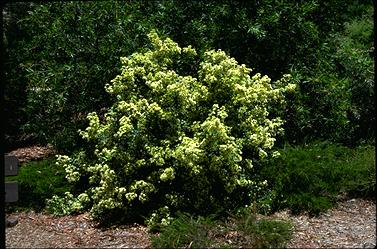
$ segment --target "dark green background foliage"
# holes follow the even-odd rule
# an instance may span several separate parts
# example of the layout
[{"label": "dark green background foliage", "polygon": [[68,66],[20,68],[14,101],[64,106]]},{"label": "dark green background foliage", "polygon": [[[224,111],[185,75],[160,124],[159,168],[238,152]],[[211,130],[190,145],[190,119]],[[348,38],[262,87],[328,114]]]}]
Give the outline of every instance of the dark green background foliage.
[{"label": "dark green background foliage", "polygon": [[286,119],[287,123],[285,127],[287,137],[292,142],[301,142],[319,139],[341,142],[351,146],[367,140],[373,141],[375,134],[375,126],[374,81],[374,61],[373,56],[374,50],[373,43],[374,39],[373,24],[373,9],[370,5],[361,16],[350,20],[344,24],[344,31],[336,33],[330,33],[328,38],[321,45],[316,53],[317,59],[313,66],[308,66],[300,62],[294,66],[292,73],[299,83],[300,94],[291,99]]},{"label": "dark green background foliage", "polygon": [[[7,78],[9,86],[17,84],[18,89],[10,89],[5,93],[11,98],[17,98],[12,94],[15,90],[22,92],[25,97],[21,99],[19,107],[12,107],[18,111],[18,116],[26,115],[26,119],[22,122],[22,132],[33,136],[39,142],[44,143],[48,142],[52,143],[59,149],[68,150],[75,147],[78,140],[77,129],[85,124],[84,120],[88,112],[94,110],[98,111],[109,106],[109,97],[104,90],[104,84],[109,82],[119,72],[120,64],[119,57],[129,54],[144,44],[145,33],[148,28],[143,23],[143,18],[136,9],[140,7],[137,3],[117,5],[112,2],[56,2],[39,5],[35,4],[31,6],[28,15],[22,15],[16,24],[20,35],[16,37],[9,29],[7,40],[9,45],[8,52],[10,59],[8,65],[10,70]],[[122,13],[117,16],[117,12]]]},{"label": "dark green background foliage", "polygon": [[166,1],[152,1],[145,6],[145,14],[149,14],[155,28],[167,35],[183,46],[192,45],[198,49],[213,48],[220,48],[236,58],[239,63],[243,63],[253,68],[258,72],[269,75],[273,80],[280,78],[283,73],[287,72],[292,65],[300,62],[306,64],[315,63],[318,47],[329,34],[342,30],[342,23],[352,15],[361,14],[365,5],[350,5],[356,1],[338,1],[334,0],[328,1],[278,1],[274,0],[237,2],[221,1],[182,1],[168,0]]},{"label": "dark green background foliage", "polygon": [[[176,0],[154,1],[133,1],[52,2],[43,4],[23,3],[8,4],[5,9],[6,79],[5,95],[6,111],[9,123],[6,130],[7,147],[17,146],[17,141],[27,141],[54,144],[59,150],[72,151],[82,144],[76,130],[86,126],[85,115],[92,111],[104,112],[112,101],[104,90],[104,86],[119,73],[120,64],[119,57],[129,55],[145,46],[147,33],[153,28],[162,34],[168,36],[183,46],[192,45],[200,52],[213,48],[224,50],[238,61],[275,80],[285,73],[293,73],[301,90],[291,99],[286,112],[286,141],[298,143],[318,139],[325,139],[352,144],[373,138],[375,133],[374,102],[372,1],[336,0],[323,1],[277,0],[234,2],[224,1],[180,1]],[[184,68],[189,71],[193,68]]]},{"label": "dark green background foliage", "polygon": [[19,140],[27,140],[25,134],[21,134],[19,127],[27,121],[25,113],[26,103],[26,79],[21,72],[20,63],[23,59],[23,54],[18,52],[18,40],[25,35],[26,31],[20,29],[19,25],[17,23],[19,19],[24,18],[27,14],[27,10],[30,9],[29,4],[19,3],[17,6],[11,5],[4,7],[4,43],[6,50],[4,61],[4,69],[6,81],[4,85],[4,111],[5,119],[8,120],[8,125],[3,126],[5,129],[5,140],[7,148],[19,146]]}]

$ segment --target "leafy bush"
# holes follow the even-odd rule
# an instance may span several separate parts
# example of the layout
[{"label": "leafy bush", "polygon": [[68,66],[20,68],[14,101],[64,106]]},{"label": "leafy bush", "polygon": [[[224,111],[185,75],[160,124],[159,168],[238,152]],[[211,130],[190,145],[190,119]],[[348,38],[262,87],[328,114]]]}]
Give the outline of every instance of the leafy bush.
[{"label": "leafy bush", "polygon": [[192,45],[201,51],[207,50],[211,48],[219,48],[231,55],[239,62],[247,65],[262,73],[268,75],[273,79],[278,79],[294,65],[300,63],[306,65],[312,65],[316,63],[318,49],[326,40],[330,33],[341,31],[343,22],[363,12],[365,5],[372,5],[363,1],[346,0],[342,1],[337,0],[325,1],[314,0],[310,1],[287,0],[279,1],[275,0],[232,2],[211,0],[207,1],[186,1],[166,0],[164,1],[152,1],[145,6],[144,14],[149,15],[154,27],[182,45]]},{"label": "leafy bush", "polygon": [[370,115],[375,112],[375,84],[374,71],[375,67],[374,63],[374,39],[373,8],[371,7],[366,10],[364,15],[360,18],[356,18],[346,23],[344,32],[336,35],[334,40],[337,50],[334,56],[338,66],[339,76],[350,80],[347,88],[349,92],[351,107],[348,113],[349,119],[353,126],[353,133],[348,136],[349,140],[358,141],[374,141],[375,137],[376,121],[375,115]]},{"label": "leafy bush", "polygon": [[[299,69],[291,73],[297,84],[297,94],[286,100],[289,104],[285,116],[286,121],[284,128],[286,132],[284,141],[296,144],[300,144],[309,143],[316,140],[326,140],[336,142],[342,142],[351,141],[348,139],[353,133],[353,128],[354,124],[351,123],[348,115],[351,105],[349,87],[349,80],[339,78],[336,74],[332,74],[330,70],[326,72],[327,67],[323,66],[322,62],[318,62],[317,72],[313,75],[310,71],[307,75],[304,69]],[[312,68],[308,69],[308,71],[315,70]],[[327,64],[330,68],[330,63]]]},{"label": "leafy bush", "polygon": [[228,57],[224,52],[211,50],[203,55],[204,59],[199,63],[196,51],[191,47],[181,48],[169,38],[162,40],[153,32],[148,35],[151,40],[151,49],[122,58],[122,72],[106,86],[106,90],[118,99],[102,118],[95,113],[88,114],[89,125],[81,134],[88,143],[83,149],[72,156],[59,156],[57,162],[66,169],[68,181],[84,186],[81,196],[94,218],[102,218],[121,213],[123,218],[146,216],[152,220],[156,216],[165,216],[165,221],[169,219],[169,214],[177,210],[207,214],[222,208],[226,210],[250,203],[251,198],[266,184],[262,181],[255,181],[252,168],[254,162],[277,154],[272,150],[275,140],[275,136],[281,132],[282,120],[270,113],[270,105],[284,106],[284,92],[294,89],[294,85],[289,83],[289,75],[271,85],[270,79],[257,73],[252,77],[248,76],[251,70],[244,65],[238,65],[235,59]]},{"label": "leafy bush", "polygon": [[344,31],[330,34],[323,44],[317,48],[316,61],[310,65],[298,63],[293,67],[291,74],[297,82],[298,94],[287,100],[289,104],[285,119],[287,121],[285,125],[286,137],[286,142],[302,143],[318,140],[327,140],[354,146],[366,142],[374,142],[376,122],[375,116],[369,114],[375,112],[374,97],[373,22],[373,7],[369,6],[362,17],[354,17],[344,24]]},{"label": "leafy bush", "polygon": [[282,157],[270,160],[261,170],[259,174],[269,182],[272,210],[285,208],[289,208],[295,213],[306,211],[312,214],[318,214],[333,206],[338,197],[346,195],[354,197],[373,197],[375,194],[376,178],[375,159],[375,152],[374,147],[369,146],[352,149],[337,144],[333,144],[326,142],[320,142],[309,145],[295,147],[287,145],[280,151]]},{"label": "leafy bush", "polygon": [[79,202],[81,196],[79,196],[79,198],[74,198],[74,196],[69,192],[65,192],[64,195],[66,196],[61,197],[54,195],[51,199],[47,200],[46,209],[46,211],[50,213],[59,216],[63,215],[62,216],[70,214],[77,212],[83,208],[81,203]]}]

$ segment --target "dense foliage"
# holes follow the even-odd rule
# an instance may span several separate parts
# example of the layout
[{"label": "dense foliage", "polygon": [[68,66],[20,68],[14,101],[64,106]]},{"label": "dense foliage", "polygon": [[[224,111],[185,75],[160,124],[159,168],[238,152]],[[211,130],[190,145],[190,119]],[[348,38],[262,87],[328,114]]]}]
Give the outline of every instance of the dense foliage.
[{"label": "dense foliage", "polygon": [[[338,195],[350,192],[364,197],[375,194],[375,173],[373,147],[357,147],[361,144],[375,144],[374,42],[373,3],[367,0],[308,0],[220,1],[216,0],[194,1],[166,0],[160,1],[80,1],[37,3],[9,3],[4,7],[5,81],[5,117],[9,123],[5,127],[6,150],[30,143],[52,143],[64,156],[59,157],[58,164],[50,167],[51,161],[37,163],[23,169],[19,177],[22,191],[20,203],[43,208],[45,199],[57,193],[48,203],[48,210],[55,214],[66,214],[81,210],[91,210],[93,216],[106,220],[109,216],[119,214],[125,220],[143,216],[149,224],[168,223],[172,212],[179,210],[200,213],[221,212],[256,201],[260,212],[287,207],[297,212],[305,210],[316,214],[331,206]],[[160,39],[154,32],[149,35],[153,42],[148,44],[148,35],[151,30],[171,39]],[[274,158],[276,145],[281,146],[282,157]],[[289,82],[295,83],[295,93],[287,92]],[[65,169],[68,176],[70,187],[60,173]],[[311,143],[318,140],[326,140],[335,144]],[[249,75],[252,70],[261,74]],[[180,48],[173,40],[185,48]]]},{"label": "dense foliage", "polygon": [[7,125],[4,125],[5,145],[5,149],[21,146],[19,142],[28,140],[27,138],[27,134],[21,132],[21,126],[27,123],[26,112],[25,114],[26,104],[26,83],[27,79],[23,76],[22,70],[20,67],[20,62],[24,60],[23,53],[19,53],[18,49],[18,39],[28,33],[19,27],[18,21],[26,16],[30,6],[26,3],[19,3],[18,6],[8,6],[4,7],[3,16],[4,14],[3,36],[3,40],[5,47],[5,51],[3,61],[5,62],[3,66],[5,77],[3,86],[4,88],[4,115],[3,120],[7,120]]},{"label": "dense foliage", "polygon": [[297,81],[300,94],[289,100],[289,108],[287,112],[285,130],[289,142],[300,142],[311,141],[319,139],[338,142],[353,146],[361,142],[373,142],[375,135],[376,117],[370,114],[375,113],[374,90],[374,60],[373,56],[374,50],[373,43],[374,39],[373,24],[373,10],[370,6],[365,12],[362,17],[354,19],[344,24],[345,30],[340,33],[330,34],[330,38],[320,46],[317,52],[317,60],[314,66],[309,66],[302,63],[297,64],[292,71],[292,75]]},{"label": "dense foliage", "polygon": [[[270,79],[257,73],[252,77],[248,76],[251,70],[244,65],[238,65],[235,59],[229,57],[222,51],[211,50],[205,53],[202,61],[198,62],[196,51],[191,47],[180,48],[177,44],[168,38],[161,40],[154,31],[149,35],[152,46],[150,50],[122,58],[122,71],[106,87],[107,92],[115,96],[117,100],[101,119],[95,112],[88,115],[89,125],[81,134],[89,143],[84,149],[72,157],[59,156],[58,162],[66,169],[68,181],[75,183],[87,179],[88,188],[78,196],[78,200],[89,207],[92,215],[100,218],[112,213],[116,210],[124,213],[124,217],[142,215],[148,215],[150,223],[167,222],[169,218],[169,211],[183,210],[197,213],[208,214],[222,208],[226,210],[249,204],[265,183],[253,181],[253,161],[277,155],[272,151],[276,135],[282,131],[281,126],[283,121],[269,112],[271,104],[284,106],[284,92],[293,90],[295,85],[289,83],[289,75],[271,85]],[[194,68],[186,75],[188,67]]]},{"label": "dense foliage", "polygon": [[[122,8],[124,18],[117,18],[114,9],[114,2],[105,1],[101,2],[55,2],[40,4],[33,4],[23,9],[28,10],[28,14],[23,13],[13,18],[9,18],[8,25],[7,39],[9,60],[7,64],[7,82],[6,95],[9,99],[5,104],[17,110],[14,114],[10,108],[9,117],[23,117],[19,123],[11,119],[23,137],[28,138],[40,143],[51,143],[59,150],[72,151],[80,145],[80,140],[76,129],[84,127],[86,114],[94,110],[100,110],[109,106],[109,97],[104,90],[104,84],[109,81],[119,73],[120,64],[119,57],[125,54],[130,54],[145,43],[147,27],[141,24],[143,17],[137,15],[138,4],[125,4]],[[10,13],[14,13],[14,9],[21,6],[9,6]],[[18,108],[14,107],[12,100],[17,100]],[[11,138],[15,132],[10,130],[8,134]]]},{"label": "dense foliage", "polygon": [[287,134],[285,141],[300,142],[322,138],[350,144],[373,138],[375,133],[375,122],[369,114],[374,111],[373,47],[372,2],[351,0],[309,1],[276,0],[236,2],[210,1],[186,1],[168,0],[164,1],[111,1],[89,2],[55,2],[40,4],[15,3],[7,5],[5,17],[6,65],[6,85],[5,92],[6,114],[10,121],[6,131],[6,141],[11,144],[18,140],[32,139],[40,143],[52,143],[59,149],[68,152],[80,147],[82,142],[76,131],[85,127],[85,115],[94,110],[104,112],[109,107],[111,100],[104,90],[104,85],[118,74],[120,68],[119,57],[136,51],[146,45],[146,34],[153,28],[166,35],[184,46],[193,45],[201,54],[208,49],[221,49],[238,61],[275,80],[290,72],[299,84],[299,95],[292,99],[285,117]]}]

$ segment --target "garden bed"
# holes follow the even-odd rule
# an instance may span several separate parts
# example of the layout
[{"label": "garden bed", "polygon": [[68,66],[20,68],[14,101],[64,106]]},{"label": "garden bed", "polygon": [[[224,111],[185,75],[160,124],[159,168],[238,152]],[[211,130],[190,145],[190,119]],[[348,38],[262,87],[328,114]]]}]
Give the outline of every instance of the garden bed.
[{"label": "garden bed", "polygon": [[[89,219],[87,214],[59,217],[41,213],[27,212],[9,214],[6,216],[14,216],[18,217],[18,224],[13,227],[6,228],[6,247],[29,248],[40,248],[44,247],[57,248],[67,247],[74,248],[111,248],[151,248],[150,235],[147,228],[143,226],[134,224],[130,226],[117,226],[106,228],[97,227],[96,224]],[[376,202],[360,199],[352,199],[338,203],[337,207],[332,209],[318,217],[310,217],[306,215],[293,216],[286,211],[276,213],[268,218],[290,220],[294,226],[293,239],[288,243],[287,248],[374,248],[376,244]],[[229,236],[222,239],[232,246],[232,240]]]},{"label": "garden bed", "polygon": [[[91,221],[88,214],[71,215],[59,217],[44,213],[23,211],[25,212],[7,212],[7,218],[18,218],[18,225],[6,228],[6,247],[29,248],[84,248],[152,248],[151,235],[146,227],[138,224],[100,228],[95,222]],[[286,211],[281,211],[269,216],[261,216],[261,218],[290,221],[293,225],[293,239],[287,244],[287,248],[374,248],[376,244],[376,200],[354,199],[343,199],[333,208],[317,217],[311,217],[305,214],[299,215],[293,215]],[[45,158],[52,154],[52,147],[34,146],[13,151],[9,154],[17,156],[23,162]],[[243,239],[227,233],[223,238],[217,238],[232,247],[236,247],[238,242]]]}]

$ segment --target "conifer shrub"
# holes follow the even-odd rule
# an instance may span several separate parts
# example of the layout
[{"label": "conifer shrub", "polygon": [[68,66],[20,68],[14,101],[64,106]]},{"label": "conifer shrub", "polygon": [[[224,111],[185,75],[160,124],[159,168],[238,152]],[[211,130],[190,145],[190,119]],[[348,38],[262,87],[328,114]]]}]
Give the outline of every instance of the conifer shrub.
[{"label": "conifer shrub", "polygon": [[200,57],[191,46],[182,48],[169,38],[161,39],[155,31],[148,34],[151,42],[150,49],[121,58],[122,64],[121,73],[112,80],[105,88],[116,100],[103,117],[93,113],[88,114],[89,126],[79,134],[88,142],[86,146],[71,156],[59,155],[57,163],[65,167],[67,180],[79,186],[74,201],[60,203],[75,203],[76,209],[64,209],[74,211],[89,210],[93,217],[100,220],[108,220],[112,217],[128,219],[142,216],[148,225],[169,224],[176,210],[204,215],[223,209],[229,210],[241,206],[250,205],[254,196],[266,185],[266,181],[256,180],[253,170],[253,163],[259,159],[278,155],[273,149],[276,137],[282,130],[283,119],[273,114],[271,106],[284,107],[284,93],[293,90],[295,85],[290,83],[290,78],[287,74],[280,80],[272,83],[268,77],[257,74],[250,76],[251,70],[219,50],[210,50]]},{"label": "conifer shrub", "polygon": [[365,145],[354,148],[350,148],[339,144],[331,143],[327,141],[316,141],[318,142],[304,145],[294,146],[287,144],[279,150],[281,157],[272,159],[265,163],[264,166],[258,174],[262,179],[267,179],[269,186],[270,198],[266,201],[270,206],[271,212],[288,208],[294,213],[301,213],[306,212],[312,215],[318,215],[333,207],[336,202],[345,198],[371,198],[375,197],[376,177],[375,146]]}]

